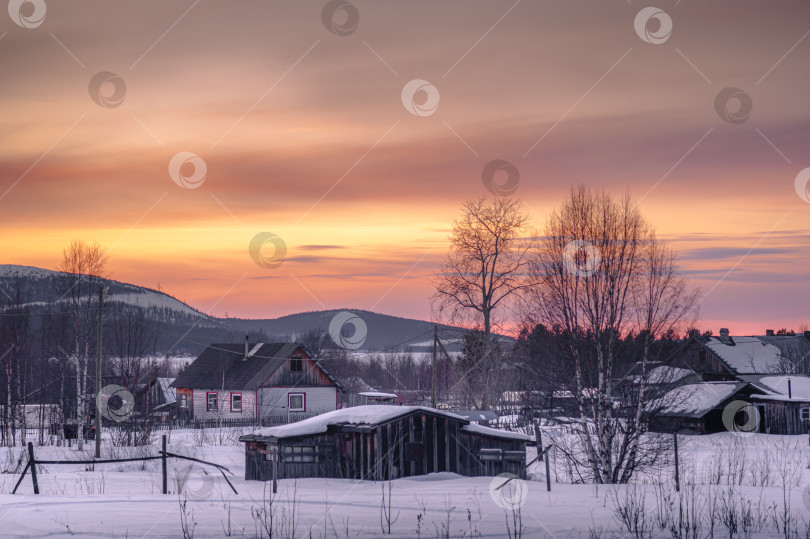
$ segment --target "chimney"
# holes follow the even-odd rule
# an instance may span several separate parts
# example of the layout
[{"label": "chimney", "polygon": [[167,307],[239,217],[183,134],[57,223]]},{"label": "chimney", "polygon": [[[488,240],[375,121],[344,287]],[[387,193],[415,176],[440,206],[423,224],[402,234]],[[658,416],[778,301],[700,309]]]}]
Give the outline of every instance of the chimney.
[{"label": "chimney", "polygon": [[726,339],[728,339],[729,335],[729,329],[727,328],[720,328],[720,334],[721,338]]},{"label": "chimney", "polygon": [[766,336],[774,336],[774,330],[772,329],[767,329],[765,330]]},{"label": "chimney", "polygon": [[245,335],[245,339],[244,356],[243,361],[248,359],[249,349],[249,336]]}]

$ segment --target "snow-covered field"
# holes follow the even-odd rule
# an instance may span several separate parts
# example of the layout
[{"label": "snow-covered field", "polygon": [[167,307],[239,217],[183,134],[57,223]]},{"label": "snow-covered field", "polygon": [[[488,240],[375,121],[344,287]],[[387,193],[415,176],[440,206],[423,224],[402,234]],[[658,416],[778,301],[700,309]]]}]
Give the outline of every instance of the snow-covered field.
[{"label": "snow-covered field", "polygon": [[[17,495],[9,494],[20,473],[10,473],[20,461],[19,449],[0,448],[0,484],[0,537],[183,537],[183,526],[194,537],[268,537],[270,514],[274,516],[272,537],[443,537],[514,537],[515,526],[523,528],[522,537],[805,537],[810,517],[810,497],[805,493],[810,455],[807,437],[758,435],[742,438],[727,433],[700,437],[680,436],[681,493],[675,492],[671,466],[666,466],[628,486],[599,486],[567,483],[560,456],[554,461],[551,492],[546,492],[544,465],[533,465],[528,481],[513,480],[501,490],[502,478],[469,478],[443,473],[382,483],[356,480],[310,479],[281,481],[274,499],[269,484],[244,480],[244,452],[236,441],[240,431],[210,431],[204,439],[195,431],[173,431],[168,450],[225,465],[235,474],[229,477],[240,494],[234,494],[218,472],[183,461],[171,461],[169,495],[161,495],[160,461],[96,466],[94,472],[81,465],[62,467],[45,465],[39,477],[43,495],[33,495],[30,478],[26,476]],[[37,448],[37,458],[56,458],[59,453],[77,458],[75,448]],[[114,455],[157,454],[154,448],[113,448]],[[387,514],[389,501],[391,526],[389,536]]]}]

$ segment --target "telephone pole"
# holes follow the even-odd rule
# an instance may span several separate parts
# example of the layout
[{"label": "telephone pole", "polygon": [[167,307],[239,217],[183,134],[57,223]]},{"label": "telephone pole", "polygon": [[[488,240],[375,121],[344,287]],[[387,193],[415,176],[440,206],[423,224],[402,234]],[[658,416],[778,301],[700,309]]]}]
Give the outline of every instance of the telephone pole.
[{"label": "telephone pole", "polygon": [[436,325],[434,325],[434,337],[433,341],[432,364],[432,384],[431,403],[431,407],[435,409],[437,404],[436,401],[436,396],[437,374],[436,370],[437,356],[437,342],[438,338],[437,334],[438,330]]},{"label": "telephone pole", "polygon": [[101,415],[98,403],[101,389],[101,377],[102,339],[102,324],[103,302],[103,287],[99,285],[98,312],[97,345],[96,376],[96,392],[95,421],[95,458],[100,458],[101,444]]}]

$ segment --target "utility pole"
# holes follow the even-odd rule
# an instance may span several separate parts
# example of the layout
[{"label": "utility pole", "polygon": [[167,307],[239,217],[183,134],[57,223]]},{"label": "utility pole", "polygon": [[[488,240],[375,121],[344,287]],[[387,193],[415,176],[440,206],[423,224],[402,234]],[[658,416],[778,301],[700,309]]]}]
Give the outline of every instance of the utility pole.
[{"label": "utility pole", "polygon": [[99,285],[98,312],[97,345],[96,376],[96,390],[95,429],[95,458],[100,458],[101,444],[101,417],[100,410],[98,405],[100,396],[101,386],[101,379],[102,339],[102,324],[103,302],[103,287]]},{"label": "utility pole", "polygon": [[434,337],[433,341],[432,364],[432,386],[431,403],[431,407],[435,409],[437,404],[436,401],[436,394],[437,374],[436,370],[437,356],[437,347],[438,335],[437,337],[438,330],[436,325],[434,325]]}]

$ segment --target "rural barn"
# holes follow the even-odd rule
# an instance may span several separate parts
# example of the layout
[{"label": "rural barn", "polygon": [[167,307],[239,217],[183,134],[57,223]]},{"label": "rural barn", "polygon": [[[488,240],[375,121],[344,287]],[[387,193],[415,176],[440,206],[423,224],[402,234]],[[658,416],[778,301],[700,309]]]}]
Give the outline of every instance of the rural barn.
[{"label": "rural barn", "polygon": [[385,480],[445,471],[467,476],[492,476],[505,472],[525,477],[527,435],[493,429],[473,424],[461,416],[426,407],[382,405],[368,405],[337,410],[295,423],[265,429],[239,438],[246,445],[246,480],[270,481],[273,476],[273,455],[278,454],[277,478],[323,477]]}]

